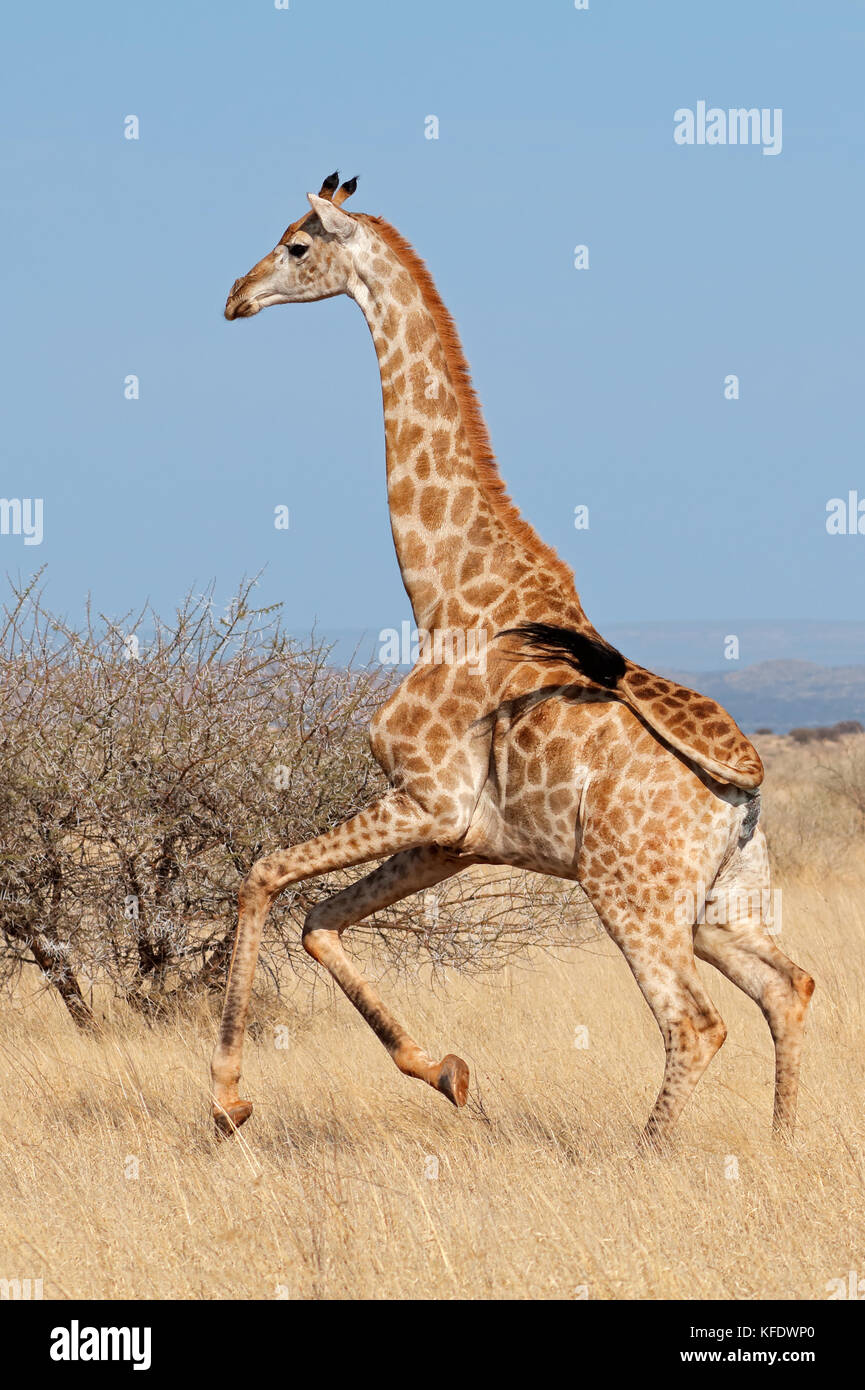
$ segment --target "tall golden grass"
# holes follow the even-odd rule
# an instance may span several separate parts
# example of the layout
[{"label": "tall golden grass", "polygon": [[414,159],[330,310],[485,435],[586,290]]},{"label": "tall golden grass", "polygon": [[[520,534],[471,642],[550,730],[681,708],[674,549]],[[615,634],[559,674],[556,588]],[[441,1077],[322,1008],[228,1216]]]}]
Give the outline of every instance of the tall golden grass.
[{"label": "tall golden grass", "polygon": [[865,1276],[865,1125],[862,1058],[865,1054],[865,863],[859,811],[824,772],[859,756],[857,743],[800,749],[781,739],[766,739],[765,821],[776,855],[782,902],[781,944],[817,981],[805,1053],[799,1135],[790,1150],[769,1140],[772,1089],[771,1039],[756,1007],[706,966],[699,968],[729,1027],[729,1037],[686,1110],[669,1154],[638,1156],[634,1143],[659,1085],[663,1055],[660,1037],[621,956],[605,939],[519,961],[492,975],[381,984],[399,1017],[432,1051],[458,1050],[473,1068],[470,1105],[458,1113],[433,1091],[401,1076],[346,1000],[323,981],[301,976],[277,1001],[262,978],[246,1055],[244,1092],[257,1106],[251,1123],[229,1144],[214,1143],[208,1128],[207,1064],[215,1030],[215,1007],[207,1004],[155,1025],[107,1001],[103,1036],[84,1037],[36,976],[25,976],[0,1025],[4,1088],[0,1148],[0,1279],[42,1278],[45,1298],[627,1298],[825,1299],[851,1269]]}]

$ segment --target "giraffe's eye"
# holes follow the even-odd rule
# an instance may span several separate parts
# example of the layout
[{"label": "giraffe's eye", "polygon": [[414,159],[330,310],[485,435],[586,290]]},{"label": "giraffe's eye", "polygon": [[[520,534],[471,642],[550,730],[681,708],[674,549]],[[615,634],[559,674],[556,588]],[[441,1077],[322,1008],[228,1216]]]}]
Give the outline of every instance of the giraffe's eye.
[{"label": "giraffe's eye", "polygon": [[289,254],[292,256],[299,259],[305,255],[308,249],[307,243],[299,243],[288,246]]}]

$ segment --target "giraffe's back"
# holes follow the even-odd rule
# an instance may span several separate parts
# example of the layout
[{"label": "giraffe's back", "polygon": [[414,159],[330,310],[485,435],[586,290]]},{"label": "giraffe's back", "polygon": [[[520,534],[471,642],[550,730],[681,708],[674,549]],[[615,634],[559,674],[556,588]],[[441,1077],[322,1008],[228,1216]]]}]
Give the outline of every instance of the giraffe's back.
[{"label": "giraffe's back", "polygon": [[[527,623],[500,633],[500,637],[519,642],[528,652],[527,659],[568,665],[594,687],[614,693],[675,749],[694,761],[716,780],[752,792],[763,782],[763,768],[760,756],[730,714],[714,700],[635,664],[602,639],[586,618],[575,628],[564,628],[546,623]],[[513,656],[519,655],[519,648],[510,647]]]}]

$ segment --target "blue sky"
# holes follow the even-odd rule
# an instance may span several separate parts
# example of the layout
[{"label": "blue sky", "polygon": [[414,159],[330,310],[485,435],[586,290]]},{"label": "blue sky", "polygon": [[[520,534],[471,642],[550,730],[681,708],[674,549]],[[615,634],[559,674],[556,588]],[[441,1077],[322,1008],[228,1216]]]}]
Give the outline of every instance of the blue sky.
[{"label": "blue sky", "polygon": [[[361,176],[353,206],[390,219],[424,255],[460,328],[504,476],[522,511],[574,567],[584,604],[595,623],[704,622],[861,620],[865,536],[827,536],[826,501],[865,488],[862,417],[863,5],[852,3],[591,3],[582,13],[569,0],[400,6],[380,0],[293,0],[287,12],[267,1],[150,3],[18,6],[5,17],[3,106],[3,496],[44,498],[44,543],[0,535],[2,570],[25,575],[45,563],[49,602],[76,614],[89,591],[98,609],[117,615],[149,598],[163,611],[212,579],[226,600],[242,574],[264,569],[261,601],[282,600],[288,626],[379,630],[409,617],[387,523],[380,397],[375,357],[361,313],[348,299],[272,309],[247,322],[225,323],[221,312],[230,284],[270,248],[331,168]],[[698,103],[783,109],[783,152],[769,158],[757,147],[675,145],[673,111]],[[273,529],[275,505],[290,507],[290,531]],[[740,376],[740,400],[723,399],[726,374]],[[589,245],[590,269],[573,269],[575,244]],[[575,505],[589,506],[589,531],[573,529]],[[124,377],[140,377],[140,400],[124,400]],[[140,140],[124,139],[126,115],[139,116]],[[427,115],[439,117],[439,140],[424,139]]]}]

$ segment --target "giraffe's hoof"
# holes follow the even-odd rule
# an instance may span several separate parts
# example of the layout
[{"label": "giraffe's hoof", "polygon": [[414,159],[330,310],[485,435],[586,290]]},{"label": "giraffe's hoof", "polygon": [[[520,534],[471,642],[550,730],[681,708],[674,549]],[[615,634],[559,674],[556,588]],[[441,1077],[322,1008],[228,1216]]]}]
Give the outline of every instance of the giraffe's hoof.
[{"label": "giraffe's hoof", "polygon": [[224,1108],[213,1106],[213,1117],[218,1139],[230,1138],[251,1115],[253,1110],[252,1103],[244,1101],[237,1101]]},{"label": "giraffe's hoof", "polygon": [[440,1063],[435,1084],[436,1089],[444,1095],[458,1108],[464,1107],[467,1099],[470,1075],[468,1066],[462,1059],[453,1054],[448,1054]]}]

